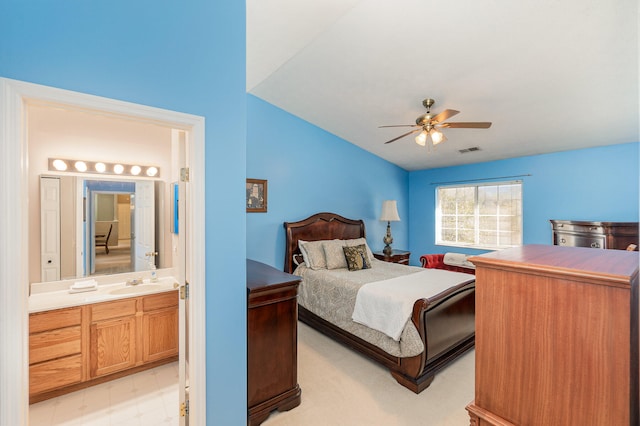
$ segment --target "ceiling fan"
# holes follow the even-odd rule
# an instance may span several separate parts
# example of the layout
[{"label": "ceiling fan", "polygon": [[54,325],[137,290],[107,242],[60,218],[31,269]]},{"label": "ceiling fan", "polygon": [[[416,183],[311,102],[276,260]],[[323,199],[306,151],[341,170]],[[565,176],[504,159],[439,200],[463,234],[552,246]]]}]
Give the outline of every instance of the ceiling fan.
[{"label": "ceiling fan", "polygon": [[427,109],[427,113],[419,116],[416,120],[416,124],[406,125],[397,125],[379,126],[379,128],[392,127],[417,127],[417,128],[390,140],[384,143],[387,144],[393,142],[411,134],[420,132],[415,140],[418,145],[425,146],[429,137],[433,146],[448,140],[440,130],[441,128],[473,128],[486,129],[491,126],[492,122],[444,122],[449,118],[459,113],[459,111],[448,109],[434,116],[430,111],[430,109],[436,101],[432,99],[428,98],[423,100],[423,106]]}]

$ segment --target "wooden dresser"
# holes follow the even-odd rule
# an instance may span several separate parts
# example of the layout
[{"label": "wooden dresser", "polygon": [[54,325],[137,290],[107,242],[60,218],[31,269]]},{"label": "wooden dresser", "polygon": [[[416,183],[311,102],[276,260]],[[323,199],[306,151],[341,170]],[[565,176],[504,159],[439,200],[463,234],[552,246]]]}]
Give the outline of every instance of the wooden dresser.
[{"label": "wooden dresser", "polygon": [[630,244],[639,245],[639,240],[638,236],[639,232],[638,222],[599,222],[556,220],[550,220],[552,227],[552,239],[554,245],[578,247],[585,247],[607,249],[614,249],[625,250]]},{"label": "wooden dresser", "polygon": [[301,390],[297,381],[297,293],[300,277],[280,271],[265,264],[247,259],[247,281],[248,303],[247,325],[248,425],[258,425],[264,421],[273,410],[287,411],[301,404]]},{"label": "wooden dresser", "polygon": [[467,406],[472,425],[533,425],[537,426],[554,425],[639,425],[639,390],[638,266],[640,259],[638,252],[538,245],[530,245],[469,258],[476,266],[476,355],[475,400]]}]

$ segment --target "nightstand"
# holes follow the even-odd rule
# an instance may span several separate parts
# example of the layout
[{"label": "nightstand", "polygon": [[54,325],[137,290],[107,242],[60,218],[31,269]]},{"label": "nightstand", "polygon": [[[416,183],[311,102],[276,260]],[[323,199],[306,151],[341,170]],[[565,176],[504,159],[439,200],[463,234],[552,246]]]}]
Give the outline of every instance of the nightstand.
[{"label": "nightstand", "polygon": [[408,265],[409,263],[410,253],[409,251],[393,249],[391,255],[387,256],[382,252],[374,252],[373,254],[376,259],[388,262],[403,264]]}]

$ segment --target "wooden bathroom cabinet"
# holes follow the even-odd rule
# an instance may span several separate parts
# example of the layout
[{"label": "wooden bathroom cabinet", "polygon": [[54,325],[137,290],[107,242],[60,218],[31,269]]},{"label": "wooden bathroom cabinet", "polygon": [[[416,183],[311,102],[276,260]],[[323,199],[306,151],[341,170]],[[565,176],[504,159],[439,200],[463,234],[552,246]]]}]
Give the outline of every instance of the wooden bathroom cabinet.
[{"label": "wooden bathroom cabinet", "polygon": [[29,362],[30,366],[30,403],[36,402],[176,360],[178,353],[178,295],[177,290],[163,293],[154,294],[30,314]]},{"label": "wooden bathroom cabinet", "polygon": [[134,367],[136,363],[136,315],[138,298],[127,299],[90,305],[91,316],[90,337],[90,377],[93,378]]},{"label": "wooden bathroom cabinet", "polygon": [[148,363],[165,359],[174,356],[178,354],[179,344],[178,322],[179,321],[177,292],[158,294],[154,297],[149,296],[142,299],[142,336],[143,336],[141,349],[142,353],[142,363]]},{"label": "wooden bathroom cabinet", "polygon": [[86,353],[82,351],[83,335],[81,324],[82,314],[82,307],[69,308],[33,314],[30,315],[29,330],[30,335],[29,342],[29,390],[30,396],[39,394],[81,382],[86,379],[83,366],[86,362]]}]

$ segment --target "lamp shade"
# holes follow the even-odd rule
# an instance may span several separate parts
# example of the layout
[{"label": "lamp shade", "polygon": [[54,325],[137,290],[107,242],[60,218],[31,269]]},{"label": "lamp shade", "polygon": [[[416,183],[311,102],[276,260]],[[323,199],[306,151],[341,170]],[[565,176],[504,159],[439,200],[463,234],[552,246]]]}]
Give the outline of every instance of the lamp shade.
[{"label": "lamp shade", "polygon": [[400,221],[398,213],[396,200],[386,200],[383,201],[381,217],[380,218],[381,221]]}]

